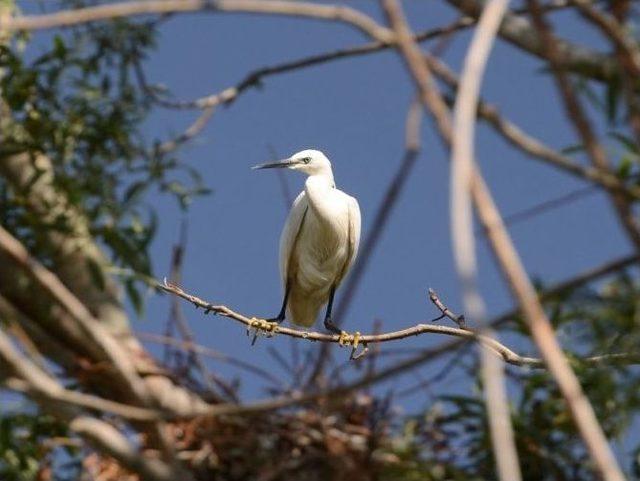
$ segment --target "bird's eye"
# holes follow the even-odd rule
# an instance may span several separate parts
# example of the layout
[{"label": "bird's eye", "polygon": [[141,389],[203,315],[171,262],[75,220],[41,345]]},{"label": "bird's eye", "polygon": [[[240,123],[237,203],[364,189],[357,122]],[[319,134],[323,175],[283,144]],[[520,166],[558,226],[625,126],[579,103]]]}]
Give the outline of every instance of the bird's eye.
[{"label": "bird's eye", "polygon": [[306,164],[310,163],[311,159],[311,157],[306,157],[301,160]]}]

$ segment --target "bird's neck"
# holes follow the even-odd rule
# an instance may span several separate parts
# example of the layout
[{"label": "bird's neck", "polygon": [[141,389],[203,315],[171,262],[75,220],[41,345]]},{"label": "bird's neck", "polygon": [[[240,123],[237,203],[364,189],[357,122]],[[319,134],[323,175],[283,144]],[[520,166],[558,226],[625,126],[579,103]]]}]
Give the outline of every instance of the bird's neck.
[{"label": "bird's neck", "polygon": [[331,221],[330,191],[336,188],[332,174],[313,175],[308,177],[305,183],[305,191],[308,202],[311,208],[319,217],[328,221]]}]

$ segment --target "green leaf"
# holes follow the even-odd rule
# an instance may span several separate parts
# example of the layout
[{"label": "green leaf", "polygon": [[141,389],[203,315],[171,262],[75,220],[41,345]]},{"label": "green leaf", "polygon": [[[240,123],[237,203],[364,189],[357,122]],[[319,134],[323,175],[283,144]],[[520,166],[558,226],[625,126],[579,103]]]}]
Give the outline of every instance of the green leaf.
[{"label": "green leaf", "polygon": [[96,261],[88,257],[87,262],[87,267],[93,282],[102,290],[104,290],[106,285],[102,267],[95,262]]},{"label": "green leaf", "polygon": [[638,150],[638,146],[634,140],[634,139],[617,132],[609,132],[609,136],[616,140],[624,147],[630,152],[637,155],[640,154],[640,151]]},{"label": "green leaf", "polygon": [[620,81],[617,77],[610,80],[606,85],[606,106],[607,118],[610,124],[615,124],[617,120],[618,116],[618,111],[620,95]]},{"label": "green leaf", "polygon": [[144,302],[142,297],[135,284],[135,281],[129,279],[125,281],[125,287],[129,301],[130,301],[136,313],[139,317],[143,317],[144,313]]},{"label": "green leaf", "polygon": [[569,155],[584,152],[585,149],[583,144],[576,144],[574,145],[573,145],[562,148],[560,152],[565,155]]}]

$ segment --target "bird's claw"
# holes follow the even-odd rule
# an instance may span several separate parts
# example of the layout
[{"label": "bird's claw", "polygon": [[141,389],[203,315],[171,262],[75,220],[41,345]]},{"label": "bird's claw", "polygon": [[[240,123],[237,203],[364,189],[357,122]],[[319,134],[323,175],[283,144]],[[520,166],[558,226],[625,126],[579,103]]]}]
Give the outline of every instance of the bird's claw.
[{"label": "bird's claw", "polygon": [[360,343],[361,333],[356,331],[354,334],[350,334],[345,331],[341,331],[340,336],[338,340],[339,345],[344,347],[345,346],[352,346],[355,350]]},{"label": "bird's claw", "polygon": [[254,333],[253,338],[251,344],[254,345],[260,332],[264,332],[266,335],[266,337],[271,337],[278,332],[278,328],[279,326],[277,322],[271,322],[266,320],[253,317],[250,322],[247,326],[247,337],[253,329]]},{"label": "bird's claw", "polygon": [[361,333],[357,331],[353,334],[350,334],[344,331],[341,331],[340,336],[338,340],[339,345],[345,347],[351,347],[350,360],[356,360],[360,358],[366,354],[368,350],[366,343],[362,343],[364,349],[358,354],[356,354],[358,348],[361,344]]}]

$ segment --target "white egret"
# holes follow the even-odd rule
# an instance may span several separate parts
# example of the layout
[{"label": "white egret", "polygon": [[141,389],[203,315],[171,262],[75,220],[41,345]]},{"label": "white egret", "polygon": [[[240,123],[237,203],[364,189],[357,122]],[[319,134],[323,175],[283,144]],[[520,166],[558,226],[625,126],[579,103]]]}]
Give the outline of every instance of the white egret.
[{"label": "white egret", "polygon": [[[356,348],[360,337],[359,331],[352,335],[341,330],[332,322],[331,313],[335,291],[348,272],[356,257],[360,240],[361,216],[357,200],[336,188],[330,161],[322,152],[315,150],[303,150],[284,160],[257,165],[252,169],[286,168],[302,172],[308,176],[304,189],[296,198],[282,232],[280,242],[280,270],[284,293],[281,310],[277,317],[267,320],[279,324],[286,318],[295,324],[308,327],[314,323],[322,306],[327,303],[324,325],[328,330],[340,334],[340,345],[353,343]],[[269,329],[269,324],[261,327]]]}]

